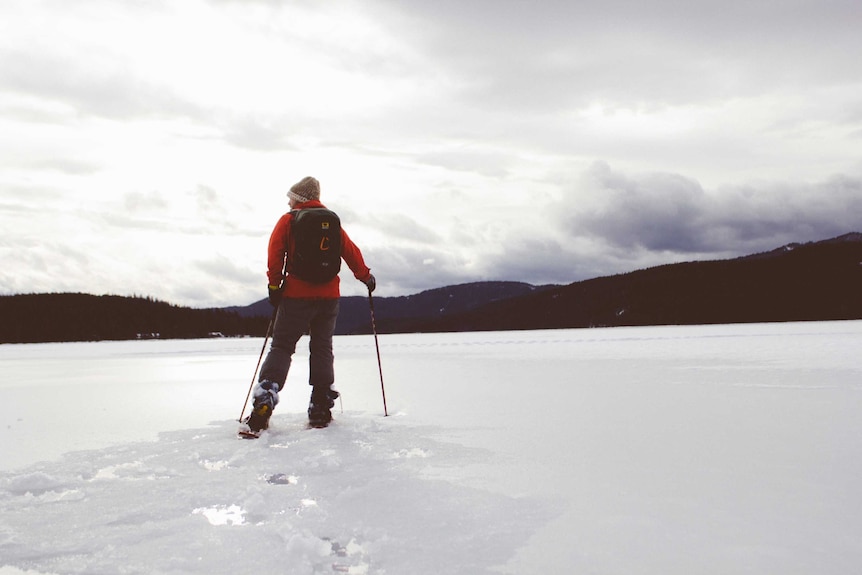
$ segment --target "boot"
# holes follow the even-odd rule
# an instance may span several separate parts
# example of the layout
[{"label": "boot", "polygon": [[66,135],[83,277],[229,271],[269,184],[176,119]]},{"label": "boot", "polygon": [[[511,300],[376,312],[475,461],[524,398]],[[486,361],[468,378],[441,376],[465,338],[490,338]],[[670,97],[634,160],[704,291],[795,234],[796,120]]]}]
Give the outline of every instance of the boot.
[{"label": "boot", "polygon": [[268,381],[259,382],[255,387],[254,392],[254,399],[251,414],[245,421],[251,431],[257,433],[268,428],[269,420],[275,407],[279,401],[278,394],[279,386],[276,382]]},{"label": "boot", "polygon": [[324,388],[313,388],[311,395],[308,411],[309,423],[312,427],[322,428],[327,426],[332,420],[331,408],[334,406],[334,400],[340,396],[339,392],[328,387]]}]

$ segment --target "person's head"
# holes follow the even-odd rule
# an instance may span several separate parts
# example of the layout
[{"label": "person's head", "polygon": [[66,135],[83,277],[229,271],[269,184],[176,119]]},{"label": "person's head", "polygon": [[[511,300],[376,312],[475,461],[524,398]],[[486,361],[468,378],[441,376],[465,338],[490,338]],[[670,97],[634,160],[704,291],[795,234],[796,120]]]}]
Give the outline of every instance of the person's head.
[{"label": "person's head", "polygon": [[313,200],[320,200],[320,185],[318,180],[309,176],[304,178],[292,186],[286,195],[289,197],[291,206]]}]

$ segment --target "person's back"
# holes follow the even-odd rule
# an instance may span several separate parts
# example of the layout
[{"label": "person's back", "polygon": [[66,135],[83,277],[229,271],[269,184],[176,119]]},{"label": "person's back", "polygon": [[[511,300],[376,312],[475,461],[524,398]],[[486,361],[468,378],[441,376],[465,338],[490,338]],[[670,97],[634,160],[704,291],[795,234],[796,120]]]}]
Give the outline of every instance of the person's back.
[{"label": "person's back", "polygon": [[278,393],[283,389],[297,342],[305,332],[310,335],[309,382],[312,388],[308,411],[310,425],[321,427],[331,422],[331,409],[339,393],[333,389],[334,374],[332,342],[338,311],[340,261],[344,259],[356,279],[366,284],[370,292],[376,288],[376,280],[365,263],[360,250],[349,238],[336,214],[321,203],[319,181],[308,176],[293,186],[288,193],[291,211],[280,218],[271,234],[268,251],[269,301],[277,308],[270,351],[264,361],[254,392],[254,403],[251,414],[245,423],[254,435],[267,428],[270,416],[278,401]]}]

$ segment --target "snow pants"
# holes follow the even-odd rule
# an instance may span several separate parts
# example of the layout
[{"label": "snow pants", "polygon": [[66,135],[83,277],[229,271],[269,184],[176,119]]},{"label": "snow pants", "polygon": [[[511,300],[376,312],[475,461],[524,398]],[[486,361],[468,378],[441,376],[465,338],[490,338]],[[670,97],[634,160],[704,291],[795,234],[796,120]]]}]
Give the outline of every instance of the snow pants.
[{"label": "snow pants", "polygon": [[278,309],[273,330],[271,347],[261,368],[259,382],[272,381],[277,383],[280,391],[284,386],[298,340],[306,333],[310,335],[309,352],[309,385],[319,389],[329,389],[334,382],[334,360],[332,340],[339,310],[339,299],[307,299],[283,298]]}]

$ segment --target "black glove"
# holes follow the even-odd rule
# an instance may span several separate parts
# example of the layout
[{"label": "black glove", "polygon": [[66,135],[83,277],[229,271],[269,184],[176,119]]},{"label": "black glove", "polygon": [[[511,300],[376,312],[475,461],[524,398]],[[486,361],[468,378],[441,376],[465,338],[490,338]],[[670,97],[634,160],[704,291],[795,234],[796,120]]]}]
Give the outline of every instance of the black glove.
[{"label": "black glove", "polygon": [[270,303],[273,307],[277,307],[280,305],[283,295],[283,290],[281,286],[268,285],[268,298]]},{"label": "black glove", "polygon": [[369,293],[371,293],[375,290],[376,286],[376,280],[374,276],[375,275],[369,274],[369,277],[365,280],[363,282],[368,288]]}]

